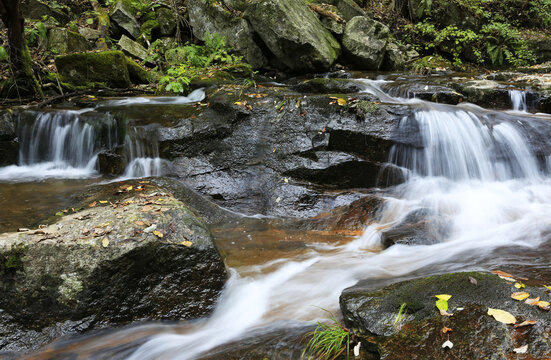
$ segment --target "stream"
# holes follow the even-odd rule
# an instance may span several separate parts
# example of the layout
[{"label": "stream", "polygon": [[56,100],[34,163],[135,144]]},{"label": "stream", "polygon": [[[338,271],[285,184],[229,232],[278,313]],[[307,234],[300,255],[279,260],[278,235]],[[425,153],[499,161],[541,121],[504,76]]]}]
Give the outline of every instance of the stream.
[{"label": "stream", "polygon": [[[391,96],[389,81],[362,79],[363,91],[378,97],[382,103],[405,105],[412,111],[401,120],[394,134],[417,132],[417,141],[393,145],[388,162],[398,167],[406,181],[402,184],[383,189],[384,201],[374,222],[368,225],[361,236],[324,236],[314,232],[293,230],[272,225],[269,218],[243,217],[236,223],[211,229],[218,247],[226,256],[226,264],[231,274],[213,314],[208,318],[178,323],[148,323],[62,340],[54,346],[27,356],[28,359],[62,358],[64,354],[73,358],[180,359],[199,359],[231,342],[256,334],[303,327],[328,319],[327,311],[339,315],[339,297],[342,290],[364,279],[376,279],[383,283],[393,280],[461,270],[485,270],[508,266],[544,272],[549,260],[551,221],[551,157],[543,149],[551,148],[551,140],[538,135],[541,128],[550,128],[551,115],[527,113],[526,99],[522,92],[511,90],[511,111],[488,110],[472,104],[448,105]],[[114,180],[100,177],[97,166],[97,156],[101,149],[118,147],[126,154],[127,164],[121,179],[169,174],[171,164],[160,157],[156,140],[149,137],[148,126],[135,126],[121,138],[115,117],[103,116],[100,127],[88,121],[101,108],[198,101],[205,96],[200,90],[185,99],[127,99],[111,101],[90,109],[54,111],[31,115],[22,124],[20,163],[0,169],[0,206],[14,210],[0,220],[0,230],[13,230],[22,225],[20,218],[67,206],[67,195],[93,183]],[[432,229],[435,240],[412,244],[397,243],[384,249],[382,232],[420,212],[436,217],[438,226]]]}]

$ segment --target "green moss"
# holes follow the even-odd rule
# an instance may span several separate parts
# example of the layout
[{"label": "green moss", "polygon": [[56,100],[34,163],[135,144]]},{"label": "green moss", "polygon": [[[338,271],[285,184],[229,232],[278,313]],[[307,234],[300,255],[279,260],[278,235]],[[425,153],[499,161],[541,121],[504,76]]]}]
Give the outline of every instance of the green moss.
[{"label": "green moss", "polygon": [[150,81],[150,76],[148,72],[141,66],[132,60],[127,58],[127,66],[129,74],[130,80],[135,84],[148,84]]},{"label": "green moss", "polygon": [[141,33],[145,35],[148,40],[151,41],[152,39],[152,31],[160,26],[158,21],[155,19],[151,19],[144,22],[141,27]]},{"label": "green moss", "polygon": [[0,275],[8,274],[12,274],[18,271],[23,269],[23,263],[22,258],[27,252],[27,247],[22,244],[18,244],[10,250],[0,254]]}]

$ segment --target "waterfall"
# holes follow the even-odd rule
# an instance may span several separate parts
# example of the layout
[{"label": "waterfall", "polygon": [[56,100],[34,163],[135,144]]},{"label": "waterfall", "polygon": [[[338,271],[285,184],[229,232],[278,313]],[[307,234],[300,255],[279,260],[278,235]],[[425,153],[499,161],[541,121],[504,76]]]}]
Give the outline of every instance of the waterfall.
[{"label": "waterfall", "polygon": [[515,90],[508,90],[509,94],[513,108],[513,110],[517,111],[526,112],[527,110],[526,96],[526,92],[525,91]]},{"label": "waterfall", "polygon": [[161,176],[167,173],[167,170],[170,166],[169,162],[159,157],[159,151],[158,142],[155,129],[151,130],[144,127],[131,127],[128,132],[125,138],[125,151],[127,159],[127,164],[122,178],[131,178],[155,176]]},{"label": "waterfall", "polygon": [[113,148],[117,145],[117,123],[113,116],[102,114],[98,117],[96,113],[91,113],[91,108],[78,111],[61,110],[41,112],[27,111],[20,114],[18,122],[18,136],[20,149],[18,165],[8,166],[0,169],[0,180],[8,180],[13,181],[46,178],[84,178],[97,175],[97,155],[101,150]]}]

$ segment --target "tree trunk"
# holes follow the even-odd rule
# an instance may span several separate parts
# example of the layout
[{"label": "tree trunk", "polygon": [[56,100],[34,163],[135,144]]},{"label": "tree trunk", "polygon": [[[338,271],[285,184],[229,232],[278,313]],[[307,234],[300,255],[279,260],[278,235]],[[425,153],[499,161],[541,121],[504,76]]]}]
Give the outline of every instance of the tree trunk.
[{"label": "tree trunk", "polygon": [[21,0],[0,0],[0,17],[8,31],[8,51],[13,79],[18,94],[25,93],[33,95],[38,94],[41,98],[43,95],[40,86],[33,73],[32,68],[32,63],[27,45],[24,36],[24,19],[21,9]]}]

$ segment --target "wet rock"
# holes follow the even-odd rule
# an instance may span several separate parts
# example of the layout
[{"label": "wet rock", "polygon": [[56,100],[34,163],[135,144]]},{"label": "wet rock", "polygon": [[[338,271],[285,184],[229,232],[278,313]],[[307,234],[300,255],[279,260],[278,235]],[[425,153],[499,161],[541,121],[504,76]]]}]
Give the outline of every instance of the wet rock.
[{"label": "wet rock", "polygon": [[[365,342],[370,349],[379,353],[382,359],[427,359],[442,358],[463,359],[514,358],[513,349],[528,344],[528,356],[535,358],[545,358],[551,356],[551,341],[549,341],[551,318],[549,312],[510,298],[511,293],[518,291],[512,283],[488,273],[467,272],[441,275],[396,283],[382,288],[371,280],[363,281],[352,287],[344,290],[340,299],[341,308],[346,326],[370,338],[370,342]],[[526,320],[535,320],[537,324],[518,328],[498,322],[487,314],[488,308],[505,310],[514,315],[518,324]],[[451,317],[441,316],[435,305],[436,294],[451,294],[448,312],[455,314]],[[544,300],[547,296],[544,287],[527,285],[522,291],[528,292],[532,298],[539,296]],[[406,303],[403,320],[395,322],[400,306]],[[453,349],[443,349],[442,344],[449,339],[453,344]],[[442,330],[444,326],[454,330],[450,333],[444,334]]]},{"label": "wet rock", "polygon": [[68,55],[56,57],[55,63],[61,77],[62,81],[79,86],[84,86],[91,83],[90,86],[123,88],[129,86],[130,82],[129,73],[127,65],[127,59],[121,51],[107,51],[95,53],[76,53]]},{"label": "wet rock", "polygon": [[35,231],[0,234],[0,285],[1,289],[0,302],[3,320],[0,324],[0,350],[33,349],[63,334],[75,333],[147,319],[190,319],[209,315],[226,279],[224,264],[202,219],[196,216],[191,209],[161,188],[135,181],[108,185],[90,190],[83,201],[84,209],[73,214],[66,214],[54,224]]},{"label": "wet rock", "polygon": [[389,36],[389,31],[387,27],[381,23],[366,17],[359,16],[352,19],[346,24],[344,36],[342,41],[344,54],[346,59],[360,69],[369,70],[378,70],[383,62],[385,51]]},{"label": "wet rock", "polygon": [[350,80],[344,79],[322,78],[316,78],[314,79],[306,80],[292,87],[296,91],[301,93],[320,94],[324,93],[327,94],[344,94],[355,93],[360,91],[364,88],[358,83]]},{"label": "wet rock", "polygon": [[127,163],[127,159],[123,154],[123,148],[119,148],[111,151],[105,151],[98,154],[98,161],[99,171],[101,174],[112,175],[119,175],[123,173]]},{"label": "wet rock", "polygon": [[227,45],[235,49],[239,55],[243,56],[246,62],[256,69],[265,65],[267,61],[261,49],[254,40],[255,36],[252,28],[246,20],[233,14],[221,3],[204,0],[190,0],[188,4],[189,18],[190,23],[193,28],[194,35],[203,41],[207,35],[207,32],[211,34],[216,33],[226,38]]},{"label": "wet rock", "polygon": [[156,19],[159,25],[159,36],[170,36],[174,34],[176,30],[177,23],[177,19],[174,15],[173,11],[172,11],[167,8],[161,7],[156,12]]},{"label": "wet rock", "polygon": [[122,35],[118,43],[118,45],[124,53],[140,60],[144,60],[147,56],[147,50],[143,46],[127,37],[126,35]]},{"label": "wet rock", "polygon": [[304,2],[289,0],[269,0],[252,3],[245,13],[246,17],[271,53],[282,63],[291,70],[299,72],[311,72],[328,70],[340,54],[340,45],[333,37]]},{"label": "wet rock", "polygon": [[49,30],[48,35],[48,48],[52,51],[57,54],[62,54],[74,52],[80,52],[90,50],[90,45],[87,39],[83,36],[78,33],[62,28],[55,28]]},{"label": "wet rock", "polygon": [[16,119],[11,111],[0,111],[0,155],[0,166],[12,165],[17,163],[19,148],[16,131]]},{"label": "wet rock", "polygon": [[385,231],[381,232],[381,240],[384,247],[387,248],[395,244],[412,245],[428,245],[442,242],[448,236],[450,229],[450,225],[443,216],[429,209],[421,208],[408,213],[398,224]]},{"label": "wet rock", "polygon": [[119,27],[129,36],[133,39],[137,39],[140,35],[140,26],[137,21],[135,17],[135,9],[132,8],[130,2],[123,0],[118,0],[116,4],[112,8],[110,13],[110,17],[111,21]]},{"label": "wet rock", "polygon": [[456,90],[464,95],[464,101],[470,102],[486,108],[511,109],[511,102],[508,90],[506,87],[492,80],[472,80],[464,82],[459,81],[451,84]]}]

